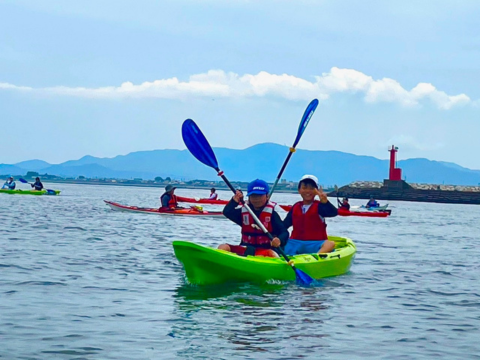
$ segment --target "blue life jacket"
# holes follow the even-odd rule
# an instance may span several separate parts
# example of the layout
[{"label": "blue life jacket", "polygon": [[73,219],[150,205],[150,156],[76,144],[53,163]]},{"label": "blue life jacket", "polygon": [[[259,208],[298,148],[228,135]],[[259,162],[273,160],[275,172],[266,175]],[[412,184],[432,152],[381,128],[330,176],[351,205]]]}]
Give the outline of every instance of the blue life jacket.
[{"label": "blue life jacket", "polygon": [[5,188],[10,190],[14,190],[16,186],[16,185],[15,181],[10,182],[10,184],[7,180],[3,186],[3,188]]}]

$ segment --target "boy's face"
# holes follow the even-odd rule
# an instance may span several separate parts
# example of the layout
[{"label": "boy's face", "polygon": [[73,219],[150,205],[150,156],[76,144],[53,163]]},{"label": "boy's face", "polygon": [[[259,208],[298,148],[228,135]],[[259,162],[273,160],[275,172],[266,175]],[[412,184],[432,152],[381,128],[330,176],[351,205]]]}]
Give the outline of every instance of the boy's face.
[{"label": "boy's face", "polygon": [[308,201],[313,201],[314,198],[316,193],[316,189],[312,184],[306,183],[308,184],[302,183],[299,188],[298,191],[301,196],[303,200]]},{"label": "boy's face", "polygon": [[265,194],[259,195],[261,194],[251,194],[249,197],[249,201],[254,207],[256,209],[263,207],[266,204],[267,200],[267,195]]}]

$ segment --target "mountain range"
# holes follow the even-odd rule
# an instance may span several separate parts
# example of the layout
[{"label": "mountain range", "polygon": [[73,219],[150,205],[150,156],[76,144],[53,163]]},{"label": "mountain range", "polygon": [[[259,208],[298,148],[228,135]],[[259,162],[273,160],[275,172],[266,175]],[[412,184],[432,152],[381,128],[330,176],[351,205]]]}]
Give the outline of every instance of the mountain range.
[{"label": "mountain range", "polygon": [[[41,160],[32,160],[11,164],[0,164],[0,175],[22,175],[29,171],[65,177],[114,178],[129,179],[133,178],[152,179],[158,176],[187,180],[199,179],[206,180],[219,180],[214,170],[202,164],[193,157],[188,150],[167,150],[140,151],[109,158],[99,158],[91,156],[85,156],[77,160],[70,160],[60,164],[50,164]],[[315,174],[323,185],[345,184],[355,181],[380,181],[388,177],[389,161],[367,156],[362,156],[336,151],[313,151],[297,149],[290,161],[282,178],[295,181],[305,174]],[[230,179],[240,181],[249,181],[255,178],[261,178],[273,182],[288,152],[288,147],[271,143],[264,143],[240,150],[221,148],[214,149],[220,167]],[[398,167],[402,168],[404,178],[409,182],[438,184],[475,185],[480,184],[480,170],[472,170],[453,163],[429,160],[422,158],[415,158],[396,162]]]}]

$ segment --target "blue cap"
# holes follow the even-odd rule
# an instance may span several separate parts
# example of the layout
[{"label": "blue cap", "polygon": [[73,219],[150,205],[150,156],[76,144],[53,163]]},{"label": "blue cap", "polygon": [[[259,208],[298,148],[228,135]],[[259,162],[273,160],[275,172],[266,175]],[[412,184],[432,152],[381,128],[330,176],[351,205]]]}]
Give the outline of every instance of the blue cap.
[{"label": "blue cap", "polygon": [[247,192],[247,196],[251,196],[249,195],[254,194],[264,195],[269,193],[269,188],[268,184],[264,181],[259,179],[256,179],[248,184]]}]

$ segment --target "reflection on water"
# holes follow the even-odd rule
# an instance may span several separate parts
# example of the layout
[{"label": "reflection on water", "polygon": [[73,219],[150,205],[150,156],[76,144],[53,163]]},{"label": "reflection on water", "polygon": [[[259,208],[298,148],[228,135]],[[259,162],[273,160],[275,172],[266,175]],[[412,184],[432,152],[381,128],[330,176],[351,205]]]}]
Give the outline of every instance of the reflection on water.
[{"label": "reflection on water", "polygon": [[[178,356],[182,357],[205,351],[214,344],[224,343],[225,349],[232,349],[236,351],[245,352],[245,356],[256,357],[249,353],[265,352],[274,352],[280,348],[278,343],[282,341],[290,341],[292,346],[297,343],[301,347],[312,338],[320,339],[327,336],[321,329],[323,321],[320,312],[328,310],[329,297],[324,287],[298,288],[294,283],[256,285],[250,284],[227,284],[220,286],[208,286],[202,287],[187,285],[182,285],[177,288],[175,294],[176,315],[183,317],[184,321],[172,324],[171,336],[178,339],[187,339],[196,343],[195,347],[189,347],[178,352]],[[316,330],[312,331],[311,326],[315,326]],[[290,351],[290,356],[295,353]],[[212,314],[215,318],[211,319]]]},{"label": "reflection on water", "polygon": [[[307,288],[297,286],[294,282],[273,282],[261,285],[245,284],[229,284],[211,287],[198,287],[185,284],[183,268],[175,258],[171,244],[173,240],[189,240],[208,246],[240,240],[240,228],[229,221],[214,219],[193,219],[113,212],[104,205],[103,199],[147,207],[156,207],[163,189],[127,187],[59,185],[62,195],[57,197],[0,196],[0,357],[7,359],[64,359],[263,358],[282,359],[323,357],[338,359],[369,358],[478,358],[480,328],[479,257],[480,207],[472,206],[391,202],[393,215],[387,219],[341,218],[327,219],[329,234],[350,237],[356,241],[358,253],[350,272],[346,275],[322,280]],[[298,196],[290,194],[276,194],[275,201],[292,204]],[[206,195],[209,191],[179,190],[179,194],[192,197]],[[229,192],[220,192],[221,198],[229,198]]]}]

